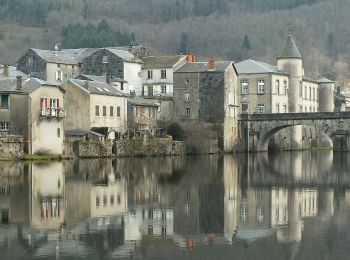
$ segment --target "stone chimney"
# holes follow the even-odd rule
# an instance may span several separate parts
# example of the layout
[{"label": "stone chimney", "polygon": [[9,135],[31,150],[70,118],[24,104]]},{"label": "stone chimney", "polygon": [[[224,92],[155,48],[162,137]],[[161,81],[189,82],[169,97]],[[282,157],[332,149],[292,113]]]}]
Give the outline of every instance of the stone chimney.
[{"label": "stone chimney", "polygon": [[212,57],[210,60],[209,58],[208,65],[208,70],[215,70],[216,66],[216,63],[214,59]]},{"label": "stone chimney", "polygon": [[3,67],[3,76],[5,77],[9,77],[9,65],[5,64]]},{"label": "stone chimney", "polygon": [[195,54],[191,53],[188,53],[186,58],[187,62],[192,63],[192,62],[196,62],[196,58]]},{"label": "stone chimney", "polygon": [[110,74],[108,73],[106,73],[106,83],[109,84],[110,84],[111,80]]},{"label": "stone chimney", "polygon": [[22,76],[17,76],[16,79],[16,89],[17,91],[21,91],[22,89]]}]

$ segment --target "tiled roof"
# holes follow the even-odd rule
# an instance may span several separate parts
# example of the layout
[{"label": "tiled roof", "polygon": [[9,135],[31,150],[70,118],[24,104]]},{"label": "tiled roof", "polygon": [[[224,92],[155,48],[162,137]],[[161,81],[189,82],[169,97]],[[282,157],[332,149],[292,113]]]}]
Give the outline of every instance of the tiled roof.
[{"label": "tiled roof", "polygon": [[154,100],[147,99],[140,97],[139,97],[135,96],[137,97],[132,97],[128,99],[128,101],[130,104],[142,106],[147,106],[158,107],[158,104],[153,101]]},{"label": "tiled roof", "polygon": [[150,56],[142,58],[142,59],[144,63],[144,67],[145,69],[164,68],[171,68],[183,58],[185,58],[185,56],[181,55],[172,55],[170,56]]},{"label": "tiled roof", "polygon": [[[92,75],[82,74],[78,76],[77,75],[76,79],[87,80],[93,81],[106,82],[106,77],[104,76],[98,76]],[[128,82],[123,79],[119,78],[115,78],[111,77],[111,82],[125,82],[123,83]]]},{"label": "tiled roof", "polygon": [[96,52],[96,51],[100,49],[97,48],[82,48],[78,49],[63,49],[60,51],[64,53],[68,56],[73,58],[79,63],[81,63],[83,60],[85,58]]},{"label": "tiled roof", "polygon": [[82,88],[89,92],[90,94],[94,94],[110,96],[127,96],[127,95],[119,91],[115,88],[109,84],[105,83],[107,82],[92,81],[75,79],[71,79],[67,82],[71,82],[75,85],[77,85]]},{"label": "tiled roof", "polygon": [[109,48],[104,48],[119,57],[125,61],[129,62],[138,63],[142,64],[143,63],[142,60],[141,60],[135,56],[127,50],[122,49],[117,47],[107,47]]},{"label": "tiled roof", "polygon": [[20,91],[17,91],[16,86],[16,78],[1,78],[0,81],[0,92],[8,92],[27,93],[31,93],[37,89],[38,88],[44,85],[55,87],[61,89],[61,87],[57,85],[54,85],[40,79],[34,78],[29,78],[25,80],[22,81],[22,86]]},{"label": "tiled roof", "polygon": [[[22,76],[23,79],[26,79],[27,78],[27,74],[23,73],[22,71],[18,70],[17,69],[15,66],[9,66],[8,70],[9,74],[8,77],[10,77],[14,78],[18,76]],[[4,65],[1,65],[0,63],[0,78],[7,78],[7,77],[3,75],[3,73]]]},{"label": "tiled roof", "polygon": [[289,33],[285,47],[283,52],[280,58],[302,58],[302,57],[299,51],[293,38],[292,33]]},{"label": "tiled roof", "polygon": [[314,83],[318,83],[318,81],[310,77],[304,76],[303,75],[303,79],[302,77],[303,81],[306,81]]},{"label": "tiled roof", "polygon": [[239,74],[262,74],[269,73],[287,75],[289,74],[281,70],[276,66],[261,62],[250,59],[246,59],[248,60],[245,60],[235,64],[237,70]]},{"label": "tiled roof", "polygon": [[75,57],[73,57],[69,56],[66,52],[60,51],[43,50],[39,49],[30,49],[37,53],[40,57],[46,61],[51,63],[64,64],[68,64],[77,65],[78,63]]},{"label": "tiled roof", "polygon": [[318,83],[335,83],[335,82],[325,77],[322,78],[317,80]]},{"label": "tiled roof", "polygon": [[215,69],[213,70],[209,70],[208,67],[208,62],[195,62],[187,63],[182,66],[178,69],[177,68],[176,73],[182,73],[187,72],[191,73],[210,72],[224,72],[229,66],[233,64],[233,62],[231,61],[216,61],[215,64]]}]

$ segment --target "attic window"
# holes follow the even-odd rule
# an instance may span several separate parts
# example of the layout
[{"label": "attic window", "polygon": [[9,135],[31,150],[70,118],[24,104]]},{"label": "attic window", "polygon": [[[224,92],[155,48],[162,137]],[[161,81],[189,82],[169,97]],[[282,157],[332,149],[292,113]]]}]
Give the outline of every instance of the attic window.
[{"label": "attic window", "polygon": [[101,88],[97,87],[95,88],[101,92],[103,92],[103,90]]},{"label": "attic window", "polygon": [[108,57],[109,56],[105,55],[103,57],[102,63],[108,63]]}]

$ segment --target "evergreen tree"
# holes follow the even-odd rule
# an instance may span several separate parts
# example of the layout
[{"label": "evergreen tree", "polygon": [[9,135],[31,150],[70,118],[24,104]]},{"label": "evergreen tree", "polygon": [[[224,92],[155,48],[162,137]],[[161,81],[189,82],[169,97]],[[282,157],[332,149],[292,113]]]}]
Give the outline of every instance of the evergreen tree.
[{"label": "evergreen tree", "polygon": [[188,38],[186,33],[182,33],[179,46],[179,53],[183,54],[187,54],[189,52],[188,45]]},{"label": "evergreen tree", "polygon": [[329,57],[334,58],[335,58],[334,37],[333,33],[331,32],[330,32],[327,37],[326,42],[326,50],[329,56]]},{"label": "evergreen tree", "polygon": [[245,35],[242,45],[241,49],[242,48],[244,50],[250,50],[251,48],[250,40],[249,39],[247,35]]}]

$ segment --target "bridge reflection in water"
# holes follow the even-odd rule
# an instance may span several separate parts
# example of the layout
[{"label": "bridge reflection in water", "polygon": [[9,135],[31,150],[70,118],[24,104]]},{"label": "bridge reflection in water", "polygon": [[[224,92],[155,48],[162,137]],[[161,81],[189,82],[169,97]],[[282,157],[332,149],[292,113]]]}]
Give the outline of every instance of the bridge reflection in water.
[{"label": "bridge reflection in water", "polygon": [[34,164],[5,162],[0,165],[0,254],[5,259],[27,259],[39,257],[102,259],[125,257],[141,258],[184,258],[255,259],[258,254],[264,259],[292,259],[316,257],[326,254],[331,259],[346,259],[346,253],[350,253],[349,239],[346,235],[349,227],[348,219],[350,212],[350,154],[327,152],[287,152],[276,155],[262,154],[253,155],[186,157],[139,159],[97,160],[84,160]]}]

